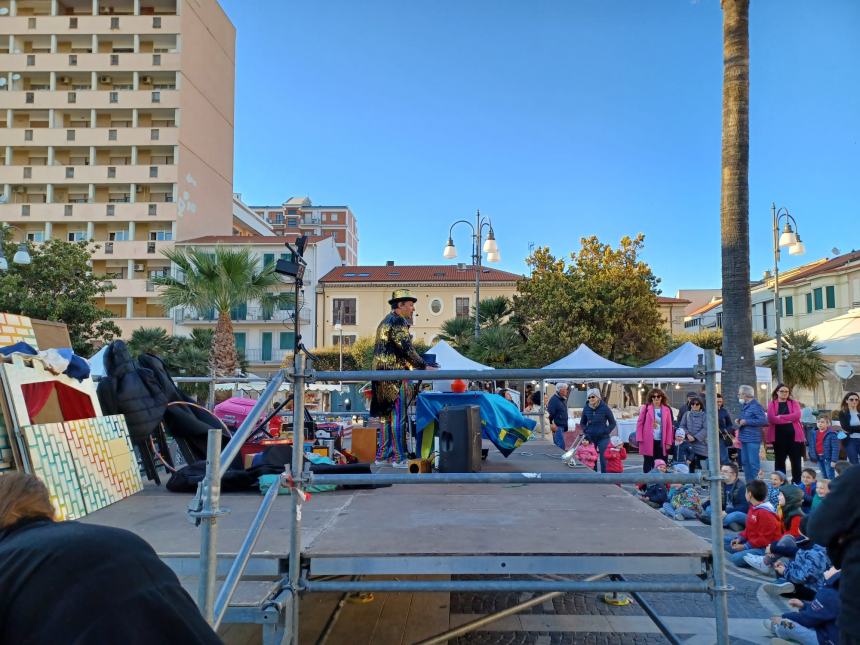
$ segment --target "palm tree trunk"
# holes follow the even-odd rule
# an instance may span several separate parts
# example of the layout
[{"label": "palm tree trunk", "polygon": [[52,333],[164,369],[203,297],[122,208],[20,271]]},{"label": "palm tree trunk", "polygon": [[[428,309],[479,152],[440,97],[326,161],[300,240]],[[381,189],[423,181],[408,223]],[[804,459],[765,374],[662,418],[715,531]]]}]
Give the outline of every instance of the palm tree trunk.
[{"label": "palm tree trunk", "polygon": [[214,369],[215,376],[234,376],[239,365],[232,325],[229,311],[220,311],[218,317],[213,341],[211,359]]},{"label": "palm tree trunk", "polygon": [[751,312],[749,246],[749,193],[748,176],[749,154],[749,32],[748,28],[749,0],[722,0],[723,17],[724,65],[722,112],[722,172],[721,197],[722,275],[723,316],[723,364],[722,387],[728,407],[734,413],[737,406],[735,394],[739,385],[748,384],[755,386],[755,371]]}]

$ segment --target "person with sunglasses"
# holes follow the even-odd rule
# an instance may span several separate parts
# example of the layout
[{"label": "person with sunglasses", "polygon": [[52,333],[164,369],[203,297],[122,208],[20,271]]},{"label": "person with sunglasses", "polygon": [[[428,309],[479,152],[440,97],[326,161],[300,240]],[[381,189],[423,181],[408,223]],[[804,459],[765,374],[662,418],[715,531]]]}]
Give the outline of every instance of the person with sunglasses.
[{"label": "person with sunglasses", "polygon": [[601,474],[606,472],[606,462],[604,454],[609,443],[611,433],[616,427],[616,421],[610,407],[603,401],[599,388],[589,388],[587,392],[587,403],[584,407],[580,423],[585,435],[598,451]]},{"label": "person with sunglasses", "polygon": [[672,446],[674,434],[672,411],[668,405],[665,393],[659,387],[651,390],[645,404],[640,410],[636,428],[636,439],[640,454],[643,455],[643,473],[649,473],[655,466],[655,460],[665,460]]},{"label": "person with sunglasses", "polygon": [[687,441],[691,444],[693,452],[693,458],[690,464],[690,472],[694,473],[697,469],[704,468],[708,458],[707,420],[702,402],[697,396],[688,402],[689,408],[682,418],[678,429],[685,430]]},{"label": "person with sunglasses", "polygon": [[860,463],[860,395],[856,392],[848,392],[843,398],[838,416],[842,432],[846,434],[843,444],[848,460],[851,464],[856,464]]},{"label": "person with sunglasses", "polygon": [[803,456],[803,449],[806,442],[805,432],[800,421],[801,413],[801,408],[799,403],[791,397],[791,389],[783,383],[779,383],[772,394],[772,399],[767,406],[767,417],[768,423],[765,442],[774,446],[774,469],[786,473],[786,459],[790,460],[792,484],[800,484]]}]

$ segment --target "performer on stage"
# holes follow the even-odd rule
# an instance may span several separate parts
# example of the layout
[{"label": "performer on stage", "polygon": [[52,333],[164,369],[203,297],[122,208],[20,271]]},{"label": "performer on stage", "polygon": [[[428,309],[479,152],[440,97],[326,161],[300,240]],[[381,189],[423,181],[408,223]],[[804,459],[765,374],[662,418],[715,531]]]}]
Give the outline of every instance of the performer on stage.
[{"label": "performer on stage", "polygon": [[[408,289],[395,289],[389,302],[392,311],[381,321],[377,329],[372,370],[406,370],[411,369],[424,370],[430,368],[413,347],[409,329],[417,300]],[[379,417],[382,422],[377,441],[376,465],[382,465],[390,462],[394,468],[407,468],[404,422],[406,411],[406,381],[373,381],[370,416]]]}]

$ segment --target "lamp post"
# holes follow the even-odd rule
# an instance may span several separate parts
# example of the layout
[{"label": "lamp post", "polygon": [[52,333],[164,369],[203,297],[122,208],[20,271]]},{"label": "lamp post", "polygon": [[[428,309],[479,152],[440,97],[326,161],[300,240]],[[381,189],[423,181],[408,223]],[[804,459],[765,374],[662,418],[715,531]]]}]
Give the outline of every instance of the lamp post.
[{"label": "lamp post", "polygon": [[[17,227],[7,224],[0,227],[0,271],[4,271],[8,270],[8,263],[5,256],[4,246],[6,230],[10,229],[22,231]],[[26,242],[22,241],[19,245],[17,250],[13,257],[13,263],[21,265],[29,265],[31,262],[31,257],[27,248]]]},{"label": "lamp post", "polygon": [[339,371],[343,371],[343,344],[342,340],[343,338],[342,329],[342,325],[339,321],[334,327],[337,332],[338,330],[339,338]]},{"label": "lamp post", "polygon": [[[778,264],[780,257],[780,247],[788,247],[789,255],[802,255],[805,251],[805,247],[799,236],[795,231],[798,227],[796,221],[785,207],[777,208],[773,202],[772,207],[773,233],[774,270],[774,300],[776,316],[775,334],[776,342],[777,378],[778,383],[783,383],[783,366],[781,320],[781,303],[779,295],[779,273]],[[778,227],[781,221],[785,222],[781,234]]]},{"label": "lamp post", "polygon": [[[449,237],[442,255],[447,259],[452,259],[456,257],[456,250],[453,242],[452,233],[454,226],[460,223],[468,225],[472,230],[473,243],[472,248],[472,261],[475,272],[475,336],[478,337],[480,333],[480,314],[479,310],[480,300],[480,282],[482,253],[487,252],[487,261],[492,263],[500,261],[500,256],[491,221],[489,217],[482,217],[479,210],[477,210],[475,224],[463,219],[455,221],[449,228]],[[487,240],[482,243],[482,234],[485,226],[488,230]]]}]

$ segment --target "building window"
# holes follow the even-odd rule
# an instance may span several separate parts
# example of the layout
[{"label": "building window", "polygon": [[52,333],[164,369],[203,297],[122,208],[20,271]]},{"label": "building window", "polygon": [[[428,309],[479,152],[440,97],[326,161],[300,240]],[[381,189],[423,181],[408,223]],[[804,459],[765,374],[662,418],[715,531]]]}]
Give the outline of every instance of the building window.
[{"label": "building window", "polygon": [[159,54],[153,54],[152,63],[153,66],[160,66],[161,64],[161,55]]},{"label": "building window", "polygon": [[161,230],[159,231],[150,231],[149,236],[150,241],[172,241],[172,232],[169,230]]},{"label": "building window", "polygon": [[793,316],[793,296],[787,296],[784,300],[784,316]]},{"label": "building window", "polygon": [[155,141],[159,140],[159,129],[151,129],[151,131],[150,136],[151,140]]},{"label": "building window", "polygon": [[109,95],[109,102],[112,103],[118,103],[118,92],[112,91],[111,91]]},{"label": "building window", "polygon": [[110,65],[113,66],[117,66],[119,63],[119,56],[116,54],[112,54],[110,57]]},{"label": "building window", "polygon": [[717,312],[716,317],[716,323],[718,328],[722,328],[723,322],[723,316],[722,312]]},{"label": "building window", "polygon": [[75,231],[67,233],[67,241],[74,242],[85,241],[86,237],[85,231]]},{"label": "building window", "polygon": [[28,241],[40,243],[44,242],[44,231],[36,231],[34,232],[28,232],[26,236]]},{"label": "building window", "polygon": [[73,206],[69,204],[68,204],[64,206],[64,216],[69,217],[73,216]]},{"label": "building window", "polygon": [[73,54],[69,55],[69,60],[68,62],[69,66],[76,66],[77,64],[77,55]]},{"label": "building window", "polygon": [[442,300],[438,298],[433,298],[430,303],[429,308],[432,314],[438,315],[442,312],[443,308],[443,304]]},{"label": "building window", "polygon": [[25,141],[32,141],[33,139],[33,132],[31,129],[27,129],[24,133],[24,137]]},{"label": "building window", "polygon": [[128,241],[128,231],[124,230],[119,231],[115,231],[109,232],[109,241]]},{"label": "building window", "polygon": [[157,214],[157,205],[155,204],[149,204],[148,207],[148,216],[156,216]]},{"label": "building window", "polygon": [[297,218],[288,218],[287,221],[287,225],[290,227],[297,227],[298,223]]},{"label": "building window", "polygon": [[813,289],[814,308],[816,311],[824,309],[823,296],[823,290],[821,287]]},{"label": "building window", "polygon": [[23,178],[26,179],[31,179],[32,177],[32,168],[30,167],[24,167],[23,170]]},{"label": "building window", "polygon": [[115,216],[115,205],[111,204],[110,204],[106,206],[106,216]]},{"label": "building window", "polygon": [[25,103],[29,104],[33,104],[34,102],[34,93],[32,92],[27,92],[25,95]]},{"label": "building window", "polygon": [[813,309],[813,298],[811,293],[807,293],[806,295],[805,293],[806,303],[806,312],[808,313],[812,313]]},{"label": "building window", "polygon": [[105,254],[113,254],[114,252],[114,244],[111,242],[106,242],[105,247]]},{"label": "building window", "polygon": [[355,335],[349,335],[341,334],[343,335],[334,334],[332,337],[332,346],[339,347],[342,341],[343,348],[347,348],[350,347],[355,343],[356,337]]},{"label": "building window", "polygon": [[66,167],[65,170],[65,178],[70,179],[74,178],[75,172],[75,171],[74,167]]},{"label": "building window", "polygon": [[67,100],[69,104],[75,104],[76,102],[76,92],[68,92],[67,96]]},{"label": "building window", "polygon": [[22,207],[21,212],[21,216],[24,217],[30,216],[30,205],[28,204],[23,204]]},{"label": "building window", "polygon": [[827,309],[832,309],[836,307],[835,296],[835,286],[826,286],[825,289],[825,301]]},{"label": "building window", "polygon": [[115,29],[119,29],[120,25],[119,24],[119,17],[111,17],[110,22],[110,29],[115,30]]},{"label": "building window", "polygon": [[156,251],[156,246],[155,242],[147,242],[147,253],[150,254],[154,254]]},{"label": "building window", "polygon": [[294,350],[295,335],[294,332],[280,332],[279,337],[279,350]]},{"label": "building window", "polygon": [[116,168],[117,167],[111,166],[107,168],[107,177],[110,178],[116,178]]},{"label": "building window", "polygon": [[265,268],[269,266],[274,265],[275,261],[275,253],[264,253],[263,256],[263,267]]},{"label": "building window", "polygon": [[70,17],[69,20],[69,29],[74,29],[78,28],[78,18],[76,17]]},{"label": "building window", "polygon": [[762,329],[766,331],[768,328],[768,305],[771,304],[767,301],[764,301],[761,303],[762,307]]},{"label": "building window", "polygon": [[295,310],[295,293],[281,293],[278,298],[278,306],[279,310],[284,311],[291,311]]},{"label": "building window", "polygon": [[243,331],[234,333],[235,346],[238,353],[244,354],[246,345],[246,335]]},{"label": "building window", "polygon": [[160,91],[154,91],[151,93],[151,97],[152,103],[160,103]]},{"label": "building window", "polygon": [[356,298],[335,298],[333,301],[333,319],[334,323],[340,323],[343,325],[356,325]]},{"label": "building window", "polygon": [[458,318],[464,318],[470,316],[470,305],[469,307],[470,299],[467,297],[457,297],[455,300],[455,316]]},{"label": "building window", "polygon": [[26,60],[26,66],[35,66],[35,55],[27,55]]},{"label": "building window", "polygon": [[67,141],[74,141],[75,139],[75,131],[72,129],[68,130],[67,131]]},{"label": "building window", "polygon": [[149,177],[152,178],[157,178],[158,176],[158,167],[156,166],[150,166],[149,169]]},{"label": "building window", "polygon": [[161,28],[162,26],[162,21],[161,17],[155,16],[157,17],[153,17],[152,23],[152,27],[155,28]]}]

